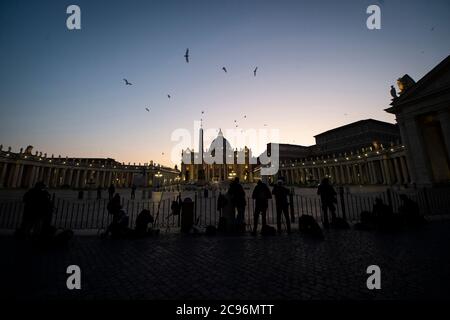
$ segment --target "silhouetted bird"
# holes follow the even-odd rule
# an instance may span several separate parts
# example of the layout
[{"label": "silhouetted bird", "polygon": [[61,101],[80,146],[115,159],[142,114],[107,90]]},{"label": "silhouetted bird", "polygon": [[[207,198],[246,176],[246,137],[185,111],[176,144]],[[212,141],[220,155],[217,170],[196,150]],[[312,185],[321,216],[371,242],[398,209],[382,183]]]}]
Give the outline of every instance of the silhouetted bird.
[{"label": "silhouetted bird", "polygon": [[246,118],[246,115],[244,115],[244,118]]},{"label": "silhouetted bird", "polygon": [[268,124],[264,124],[265,128],[267,125]]},{"label": "silhouetted bird", "polygon": [[188,62],[189,64],[189,48],[187,48],[184,56],[187,64]]},{"label": "silhouetted bird", "polygon": [[253,73],[256,78],[256,72],[257,74],[258,67],[256,67],[253,72]]},{"label": "silhouetted bird", "polygon": [[150,111],[149,108],[145,108],[145,109],[148,113]]},{"label": "silhouetted bird", "polygon": [[128,82],[128,80],[124,78],[123,81],[124,79],[125,85],[132,85],[132,83]]},{"label": "silhouetted bird", "polygon": [[170,100],[171,97],[172,96],[168,94],[167,96]]},{"label": "silhouetted bird", "polygon": [[227,69],[224,67],[222,67],[222,70],[226,73],[227,73]]},{"label": "silhouetted bird", "polygon": [[433,26],[431,29],[431,31],[434,31],[435,27]]},{"label": "silhouetted bird", "polygon": [[392,97],[393,99],[394,97],[394,99],[398,97],[396,92],[396,88],[395,90],[394,86],[391,85],[391,88],[390,93]]}]

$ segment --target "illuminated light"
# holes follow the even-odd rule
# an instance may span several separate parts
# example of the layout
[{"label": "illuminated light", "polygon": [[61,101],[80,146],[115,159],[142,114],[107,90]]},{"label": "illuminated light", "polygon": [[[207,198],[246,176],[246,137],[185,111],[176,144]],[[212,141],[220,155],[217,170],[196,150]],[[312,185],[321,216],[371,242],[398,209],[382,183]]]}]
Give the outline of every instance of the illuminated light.
[{"label": "illuminated light", "polygon": [[315,162],[313,162],[313,165],[315,165]]},{"label": "illuminated light", "polygon": [[368,157],[368,154],[366,152],[365,156]]},{"label": "illuminated light", "polygon": [[339,160],[335,159],[333,160],[336,162]]},{"label": "illuminated light", "polygon": [[23,157],[26,159],[29,157],[25,156]]},{"label": "illuminated light", "polygon": [[403,146],[402,144],[402,148],[405,148],[404,144]]},{"label": "illuminated light", "polygon": [[66,164],[66,162],[63,162],[63,164]]},{"label": "illuminated light", "polygon": [[358,156],[358,158],[361,158],[361,156]]},{"label": "illuminated light", "polygon": [[348,156],[347,158],[346,156],[346,160],[349,160]]},{"label": "illuminated light", "polygon": [[377,151],[376,154],[379,154],[379,151]]},{"label": "illuminated light", "polygon": [[306,163],[302,163],[303,167],[305,164]]},{"label": "illuminated light", "polygon": [[394,152],[394,149],[392,148],[389,150],[392,152]]},{"label": "illuminated light", "polygon": [[326,161],[322,162],[326,164],[327,162]]}]

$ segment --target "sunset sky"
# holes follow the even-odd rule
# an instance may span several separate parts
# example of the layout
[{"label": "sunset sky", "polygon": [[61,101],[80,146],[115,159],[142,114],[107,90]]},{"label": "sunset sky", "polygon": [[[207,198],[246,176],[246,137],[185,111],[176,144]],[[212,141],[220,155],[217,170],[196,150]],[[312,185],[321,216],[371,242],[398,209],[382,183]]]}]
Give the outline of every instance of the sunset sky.
[{"label": "sunset sky", "polygon": [[[196,0],[126,1],[33,1],[1,0],[0,5],[0,145],[12,146],[14,151],[32,144],[36,150],[55,155],[85,157],[109,157],[126,162],[147,162],[151,160],[171,166],[170,151],[176,143],[171,141],[171,133],[179,127],[194,131],[194,121],[200,119],[204,109],[204,128],[233,128],[235,119],[241,129],[269,127],[280,130],[280,142],[311,145],[316,134],[360,119],[373,118],[394,123],[394,117],[383,111],[390,103],[389,88],[406,72],[417,81],[450,53],[450,4],[449,0],[435,1],[332,1]],[[379,4],[382,11],[382,30],[368,30],[366,26],[366,7],[371,4]],[[75,3],[81,7],[81,30],[71,31],[66,28],[66,7]],[[185,63],[183,56],[186,48],[190,48],[190,64]],[[127,78],[134,85],[125,87],[122,78]],[[257,66],[257,76],[253,77],[253,69]],[[221,70],[224,65],[229,73]]]}]

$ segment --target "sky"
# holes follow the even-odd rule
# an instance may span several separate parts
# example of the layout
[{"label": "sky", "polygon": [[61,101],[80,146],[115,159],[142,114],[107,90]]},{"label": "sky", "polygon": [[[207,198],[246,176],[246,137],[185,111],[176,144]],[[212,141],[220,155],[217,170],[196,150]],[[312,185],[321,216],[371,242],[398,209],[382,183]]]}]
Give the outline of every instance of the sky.
[{"label": "sky", "polygon": [[[194,122],[203,118],[203,128],[235,129],[235,119],[240,129],[279,129],[278,141],[263,141],[308,145],[314,144],[314,135],[351,122],[371,118],[394,123],[396,118],[383,110],[390,104],[389,88],[406,72],[417,81],[450,53],[450,2],[446,0],[410,1],[395,0],[373,1],[204,0],[110,1],[97,0],[43,1],[1,0],[0,8],[0,143],[16,150],[31,144],[37,150],[50,154],[73,157],[110,157],[122,162],[155,162],[171,166],[178,162],[171,159],[171,152],[177,143],[170,139],[176,129],[187,129],[194,136]],[[68,30],[66,26],[66,8],[73,3],[81,8],[81,30]],[[366,27],[367,7],[375,3],[381,7],[381,30],[370,30]],[[183,58],[186,48],[190,48],[190,64]],[[134,84],[126,87],[123,78]],[[257,76],[253,77],[253,69],[258,66]],[[225,65],[227,73],[220,70]]]}]

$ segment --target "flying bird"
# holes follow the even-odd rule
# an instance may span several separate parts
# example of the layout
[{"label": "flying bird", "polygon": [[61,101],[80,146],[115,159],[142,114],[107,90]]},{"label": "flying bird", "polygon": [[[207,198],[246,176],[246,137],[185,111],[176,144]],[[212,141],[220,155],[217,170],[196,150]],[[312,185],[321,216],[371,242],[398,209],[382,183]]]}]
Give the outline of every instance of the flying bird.
[{"label": "flying bird", "polygon": [[184,56],[187,64],[188,62],[189,64],[189,48],[187,48]]},{"label": "flying bird", "polygon": [[172,96],[168,94],[167,96],[169,100],[171,97]]},{"label": "flying bird", "polygon": [[222,67],[222,69],[226,74],[227,72],[227,71],[226,67]]},{"label": "flying bird", "polygon": [[435,27],[433,26],[431,29],[431,31],[434,31]]},{"label": "flying bird", "polygon": [[391,95],[394,99],[398,97],[396,92],[396,88],[395,90],[394,86],[391,85],[390,95],[391,93]]},{"label": "flying bird", "polygon": [[253,73],[256,78],[256,72],[257,74],[258,67],[256,67],[253,72]]},{"label": "flying bird", "polygon": [[128,80],[124,78],[123,81],[124,79],[125,85],[132,85],[132,83],[128,82]]},{"label": "flying bird", "polygon": [[248,116],[244,115],[244,119],[245,118]]},{"label": "flying bird", "polygon": [[150,111],[149,108],[145,108],[145,109],[148,113]]}]

